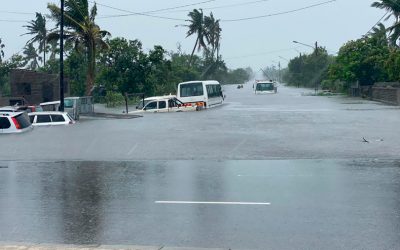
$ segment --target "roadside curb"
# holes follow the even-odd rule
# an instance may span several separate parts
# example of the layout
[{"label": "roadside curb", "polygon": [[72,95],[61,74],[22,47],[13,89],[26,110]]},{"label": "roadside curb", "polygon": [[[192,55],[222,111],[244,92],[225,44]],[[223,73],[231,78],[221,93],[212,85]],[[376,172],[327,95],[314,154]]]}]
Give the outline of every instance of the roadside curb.
[{"label": "roadside curb", "polygon": [[81,115],[81,117],[88,118],[95,118],[112,119],[131,119],[144,117],[140,115],[126,114],[120,114],[102,113],[92,113],[94,114],[89,114]]},{"label": "roadside curb", "polygon": [[130,245],[74,245],[52,244],[33,244],[11,243],[0,243],[0,249],[3,250],[231,250],[228,248],[207,248],[185,247],[178,247],[156,246],[152,246]]}]

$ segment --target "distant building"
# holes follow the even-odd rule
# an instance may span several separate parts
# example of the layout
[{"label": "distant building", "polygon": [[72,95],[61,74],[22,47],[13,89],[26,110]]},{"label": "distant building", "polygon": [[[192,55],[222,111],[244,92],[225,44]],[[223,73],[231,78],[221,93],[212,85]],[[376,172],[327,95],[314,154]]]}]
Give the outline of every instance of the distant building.
[{"label": "distant building", "polygon": [[[14,98],[22,98],[26,100],[27,104],[38,104],[44,102],[55,101],[60,99],[59,92],[59,74],[50,74],[33,71],[29,70],[21,69],[13,69],[10,73],[11,96]],[[68,81],[66,78],[64,81],[64,92],[66,97],[69,96],[69,86]]]}]

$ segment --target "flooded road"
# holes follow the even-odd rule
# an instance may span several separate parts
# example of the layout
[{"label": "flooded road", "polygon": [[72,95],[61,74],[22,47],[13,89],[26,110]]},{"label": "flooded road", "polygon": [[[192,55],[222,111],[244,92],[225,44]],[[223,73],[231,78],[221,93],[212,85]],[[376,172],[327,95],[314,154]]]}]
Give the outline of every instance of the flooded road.
[{"label": "flooded road", "polygon": [[364,100],[340,96],[326,97],[308,96],[309,90],[279,87],[277,95],[255,96],[249,83],[239,90],[232,86],[225,86],[227,102],[221,107],[199,112],[159,114],[148,114],[136,119],[103,119],[85,118],[73,126],[36,128],[30,133],[0,136],[0,242],[18,242],[56,244],[133,245],[238,249],[400,249],[400,155],[400,108]]},{"label": "flooded road", "polygon": [[125,244],[235,248],[240,249],[287,249],[395,249],[400,245],[400,161],[367,160],[270,160],[266,161],[173,161],[117,162],[9,162],[0,169],[0,241],[69,244],[100,244],[115,245]]},{"label": "flooded road", "polygon": [[[37,160],[41,161],[56,160],[110,161],[129,160],[242,160],[286,159],[367,158],[398,158],[400,154],[400,133],[396,132],[400,123],[400,108],[360,99],[339,96],[329,97],[305,96],[310,90],[280,87],[277,95],[254,95],[251,84],[246,84],[243,89],[237,89],[233,86],[225,86],[226,103],[221,107],[199,112],[167,113],[147,114],[142,118],[124,120],[116,119],[83,119],[73,126],[36,128],[30,133],[22,135],[1,135],[0,140],[5,149],[0,151],[0,160]],[[371,143],[363,143],[363,136]]]}]

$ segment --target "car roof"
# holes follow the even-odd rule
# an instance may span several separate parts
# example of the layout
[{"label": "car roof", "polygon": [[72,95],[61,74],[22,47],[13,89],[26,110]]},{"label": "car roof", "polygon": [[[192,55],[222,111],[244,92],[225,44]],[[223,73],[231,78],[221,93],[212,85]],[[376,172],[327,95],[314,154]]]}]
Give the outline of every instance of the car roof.
[{"label": "car roof", "polygon": [[25,112],[14,112],[0,111],[0,116],[4,117],[5,116],[10,117],[14,117],[24,113]]},{"label": "car roof", "polygon": [[3,106],[5,107],[0,107],[0,111],[5,110],[17,110],[18,108],[18,106]]},{"label": "car roof", "polygon": [[40,103],[40,105],[47,105],[60,104],[60,101],[51,101],[53,102],[48,102]]},{"label": "car roof", "polygon": [[53,115],[51,114],[64,115],[62,114],[66,115],[67,113],[68,112],[52,111],[44,111],[40,112],[32,112],[27,115],[31,115],[29,116],[38,115]]},{"label": "car roof", "polygon": [[192,81],[182,82],[178,84],[184,84],[197,83],[212,84],[221,84],[218,81],[214,80],[199,80],[195,81]]},{"label": "car roof", "polygon": [[176,95],[167,95],[163,96],[156,96],[150,97],[143,99],[146,101],[161,100],[166,100],[174,98],[176,98]]},{"label": "car roof", "polygon": [[256,83],[275,83],[273,81],[269,80],[257,80]]}]

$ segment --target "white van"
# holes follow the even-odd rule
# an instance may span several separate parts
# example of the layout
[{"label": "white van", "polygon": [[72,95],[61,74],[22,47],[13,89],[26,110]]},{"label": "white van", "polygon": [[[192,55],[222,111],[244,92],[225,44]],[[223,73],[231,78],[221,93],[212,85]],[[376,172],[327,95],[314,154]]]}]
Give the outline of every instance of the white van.
[{"label": "white van", "polygon": [[272,94],[277,93],[277,88],[275,82],[271,81],[256,81],[255,86],[255,94]]},{"label": "white van", "polygon": [[220,83],[217,81],[191,81],[187,82],[179,83],[178,88],[177,94],[177,98],[184,103],[191,103],[208,108],[222,104],[224,100],[224,97]]}]

